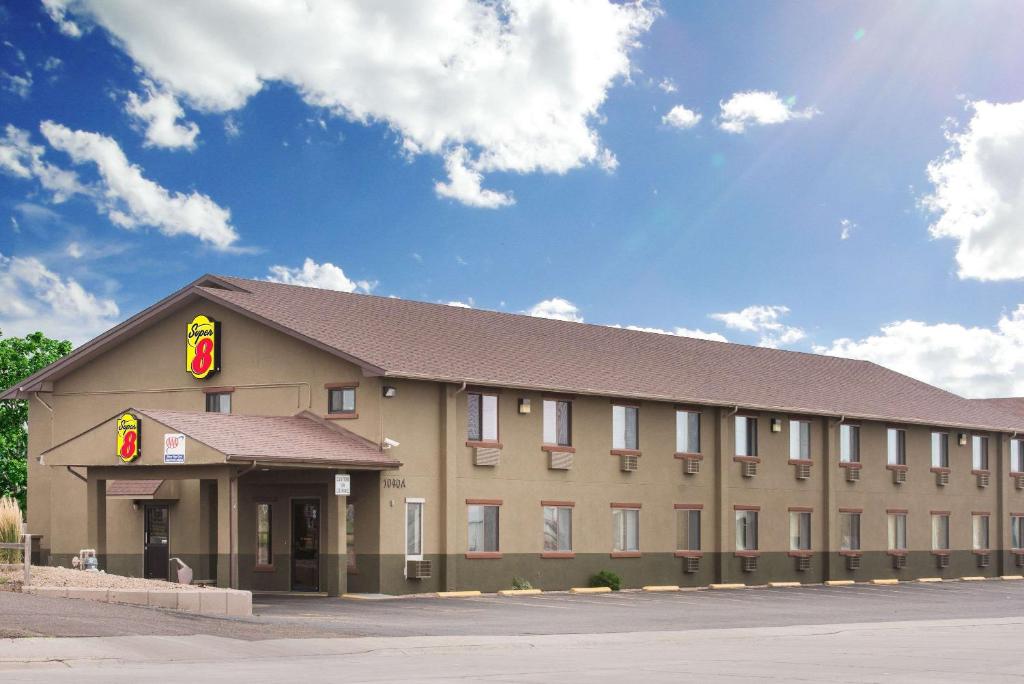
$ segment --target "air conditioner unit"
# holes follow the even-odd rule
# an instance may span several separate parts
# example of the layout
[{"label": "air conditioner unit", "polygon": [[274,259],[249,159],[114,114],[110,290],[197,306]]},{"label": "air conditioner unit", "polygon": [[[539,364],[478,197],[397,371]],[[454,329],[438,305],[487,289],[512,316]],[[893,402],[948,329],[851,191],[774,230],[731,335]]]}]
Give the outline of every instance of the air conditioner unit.
[{"label": "air conditioner unit", "polygon": [[796,464],[794,467],[795,478],[799,480],[806,480],[810,478],[811,468],[809,464]]},{"label": "air conditioner unit", "polygon": [[907,559],[906,555],[899,554],[901,555],[893,555],[893,568],[898,570],[906,567]]},{"label": "air conditioner unit", "polygon": [[847,569],[851,571],[855,571],[861,568],[861,555],[848,555],[847,558]]},{"label": "air conditioner unit", "polygon": [[949,483],[949,472],[945,471],[937,471],[936,474],[936,482],[938,486],[947,486]]},{"label": "air conditioner unit", "polygon": [[499,465],[500,461],[501,450],[493,447],[476,447],[474,457],[474,465],[479,466],[486,466],[493,467]]},{"label": "air conditioner unit", "polygon": [[699,473],[700,469],[700,460],[694,459],[684,459],[684,473],[688,475],[695,475]]},{"label": "air conditioner unit", "polygon": [[950,556],[947,554],[942,554],[937,556],[937,567],[941,569],[949,568],[950,563]]},{"label": "air conditioner unit", "polygon": [[744,572],[755,572],[758,568],[758,557],[754,556],[746,556],[742,558],[742,568]]},{"label": "air conditioner unit", "polygon": [[572,468],[574,460],[574,454],[571,452],[551,451],[549,458],[549,469],[558,470],[568,470]]},{"label": "air conditioner unit", "polygon": [[406,573],[407,578],[412,579],[426,579],[431,577],[432,573],[432,561],[428,560],[407,560]]},{"label": "air conditioner unit", "polygon": [[990,567],[990,555],[986,553],[984,554],[977,554],[977,566],[980,568],[986,568]]},{"label": "air conditioner unit", "polygon": [[621,464],[620,464],[622,472],[637,472],[639,468],[639,457],[635,455],[621,455]]},{"label": "air conditioner unit", "polygon": [[1016,489],[1020,490],[1024,490],[1024,475],[1019,475],[1014,477]]},{"label": "air conditioner unit", "polygon": [[745,461],[741,465],[741,473],[744,478],[751,478],[757,476],[757,462]]},{"label": "air conditioner unit", "polygon": [[990,482],[990,473],[977,473],[977,486],[980,488],[985,488],[989,486]]},{"label": "air conditioner unit", "polygon": [[849,482],[856,482],[860,480],[860,468],[855,468],[847,467],[846,470],[846,480]]},{"label": "air conditioner unit", "polygon": [[899,485],[907,483],[907,470],[902,468],[898,468],[893,470],[893,483]]},{"label": "air conditioner unit", "polygon": [[699,571],[700,561],[700,557],[690,557],[683,558],[683,566],[684,572],[689,573],[695,573]]},{"label": "air conditioner unit", "polygon": [[802,572],[809,571],[811,566],[811,556],[797,556],[796,559],[796,570]]},{"label": "air conditioner unit", "polygon": [[1024,567],[1024,553],[1014,553],[1015,561],[1015,565],[1018,567]]}]

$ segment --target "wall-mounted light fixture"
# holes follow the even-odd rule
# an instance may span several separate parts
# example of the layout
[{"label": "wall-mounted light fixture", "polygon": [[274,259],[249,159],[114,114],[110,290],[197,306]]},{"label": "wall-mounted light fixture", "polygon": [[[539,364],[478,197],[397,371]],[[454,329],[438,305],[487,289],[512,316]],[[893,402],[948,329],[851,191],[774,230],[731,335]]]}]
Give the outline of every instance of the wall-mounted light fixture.
[{"label": "wall-mounted light fixture", "polygon": [[393,386],[387,385],[383,385],[383,396],[386,398],[392,398],[396,396],[397,392],[397,388]]},{"label": "wall-mounted light fixture", "polygon": [[960,432],[958,435],[958,442],[960,446],[966,446],[968,442],[968,437],[966,433]]},{"label": "wall-mounted light fixture", "polygon": [[529,414],[531,411],[531,404],[529,398],[519,398],[518,403],[518,412],[521,414]]},{"label": "wall-mounted light fixture", "polygon": [[782,423],[781,419],[777,418],[772,418],[770,421],[770,430],[774,433],[778,433],[782,431]]}]

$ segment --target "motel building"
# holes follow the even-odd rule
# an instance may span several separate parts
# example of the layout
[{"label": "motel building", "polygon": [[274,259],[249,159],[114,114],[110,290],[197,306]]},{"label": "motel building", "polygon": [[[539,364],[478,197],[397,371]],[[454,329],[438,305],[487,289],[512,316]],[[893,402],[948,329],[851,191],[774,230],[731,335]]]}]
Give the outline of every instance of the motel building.
[{"label": "motel building", "polygon": [[746,582],[1020,575],[1024,553],[1024,401],[965,399],[867,362],[584,324],[210,275],[191,283],[2,394],[30,402],[28,527],[41,538],[40,562],[67,566],[80,549],[96,548],[101,568],[116,574],[174,579],[175,557],[190,565],[197,579],[254,591],[403,593],[508,588],[517,576],[549,591],[584,585],[600,569],[619,573],[625,586]]}]

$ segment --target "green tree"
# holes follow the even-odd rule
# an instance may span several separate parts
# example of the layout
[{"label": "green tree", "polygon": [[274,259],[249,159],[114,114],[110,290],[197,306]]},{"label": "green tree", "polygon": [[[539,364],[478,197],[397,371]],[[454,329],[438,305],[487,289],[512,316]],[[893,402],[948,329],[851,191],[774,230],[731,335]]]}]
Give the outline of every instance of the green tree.
[{"label": "green tree", "polygon": [[[25,511],[27,495],[27,438],[28,402],[24,400],[0,401],[0,496],[8,495],[16,498]],[[6,390],[42,368],[70,353],[72,346],[69,341],[58,341],[46,337],[39,331],[23,337],[3,337],[0,331],[0,388]]]}]

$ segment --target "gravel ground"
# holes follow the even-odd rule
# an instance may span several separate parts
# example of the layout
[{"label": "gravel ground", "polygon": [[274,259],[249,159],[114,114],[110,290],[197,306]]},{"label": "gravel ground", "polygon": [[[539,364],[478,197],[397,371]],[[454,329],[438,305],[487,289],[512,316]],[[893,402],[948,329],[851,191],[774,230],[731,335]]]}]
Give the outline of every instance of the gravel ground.
[{"label": "gravel ground", "polygon": [[[180,591],[202,591],[205,587],[192,585],[185,585],[158,580],[147,579],[114,575],[101,572],[90,572],[59,567],[33,566],[31,570],[31,582],[32,586],[122,589],[172,589]],[[0,570],[0,590],[20,590],[23,572],[20,568],[16,571]]]}]

